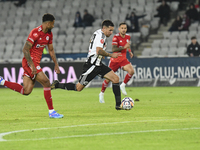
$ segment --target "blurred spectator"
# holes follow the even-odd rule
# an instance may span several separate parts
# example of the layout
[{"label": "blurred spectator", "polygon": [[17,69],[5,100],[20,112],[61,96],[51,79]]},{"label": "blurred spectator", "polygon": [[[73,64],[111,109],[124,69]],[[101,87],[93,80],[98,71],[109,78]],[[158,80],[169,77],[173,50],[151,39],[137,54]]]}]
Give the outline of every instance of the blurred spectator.
[{"label": "blurred spectator", "polygon": [[200,55],[200,46],[196,39],[196,37],[192,37],[191,39],[191,43],[189,46],[188,44],[187,51],[188,56],[193,57],[195,57],[196,55],[196,57]]},{"label": "blurred spectator", "polygon": [[87,9],[85,9],[84,12],[83,21],[83,25],[84,27],[88,26],[92,26],[92,24],[95,20],[93,16],[90,14],[89,14]]},{"label": "blurred spectator", "polygon": [[75,20],[73,26],[74,27],[82,27],[82,20],[81,15],[79,11],[77,11],[75,16]]},{"label": "blurred spectator", "polygon": [[130,25],[128,25],[127,33],[128,32],[139,32],[140,30],[138,20],[139,19],[145,16],[147,15],[144,15],[138,16],[134,13],[136,12],[131,12],[130,16],[128,13],[126,16],[126,20],[129,20],[130,21]]},{"label": "blurred spectator", "polygon": [[188,14],[184,14],[183,16],[182,23],[181,27],[178,28],[180,32],[181,31],[188,31],[191,21],[190,23],[190,18],[186,15]]},{"label": "blurred spectator", "polygon": [[186,12],[187,16],[190,18],[191,22],[198,21],[199,17],[198,14],[199,16],[197,9],[196,9],[194,4],[192,3],[191,3],[188,10]]},{"label": "blurred spectator", "polygon": [[168,31],[172,32],[175,31],[179,31],[179,27],[180,29],[182,25],[182,20],[181,16],[177,16],[175,20],[172,24]]},{"label": "blurred spectator", "polygon": [[154,16],[156,17],[160,17],[160,23],[165,24],[163,25],[167,26],[167,23],[170,18],[170,8],[168,4],[167,4],[165,0],[162,0],[162,4],[160,6],[159,5],[157,9],[158,13],[158,14]]},{"label": "blurred spectator", "polygon": [[18,2],[13,4],[16,5],[14,6],[19,7],[26,3],[27,0],[18,0]]}]

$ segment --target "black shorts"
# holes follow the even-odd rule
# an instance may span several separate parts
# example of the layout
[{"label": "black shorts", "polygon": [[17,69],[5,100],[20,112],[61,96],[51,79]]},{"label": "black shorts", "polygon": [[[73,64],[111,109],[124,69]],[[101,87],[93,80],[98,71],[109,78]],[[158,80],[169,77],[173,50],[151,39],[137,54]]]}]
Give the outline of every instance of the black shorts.
[{"label": "black shorts", "polygon": [[93,79],[98,75],[99,76],[102,78],[105,77],[103,76],[112,70],[107,66],[101,63],[101,65],[100,66],[96,66],[88,62],[87,62],[85,63],[84,63],[83,67],[83,71],[79,79],[79,83],[85,86]]}]

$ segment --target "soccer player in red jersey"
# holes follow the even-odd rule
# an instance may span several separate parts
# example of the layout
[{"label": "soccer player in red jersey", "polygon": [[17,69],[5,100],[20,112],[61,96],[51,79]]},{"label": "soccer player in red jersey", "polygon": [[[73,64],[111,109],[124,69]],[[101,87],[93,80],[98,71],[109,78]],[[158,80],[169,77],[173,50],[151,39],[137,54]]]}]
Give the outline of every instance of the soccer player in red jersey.
[{"label": "soccer player in red jersey", "polygon": [[[115,72],[120,68],[128,72],[124,80],[120,86],[120,88],[123,94],[126,95],[127,95],[125,88],[126,83],[129,81],[134,73],[134,70],[131,64],[126,57],[127,48],[129,52],[131,58],[133,57],[133,53],[131,52],[130,45],[130,35],[126,34],[127,30],[127,26],[126,23],[120,23],[119,26],[118,31],[119,29],[119,33],[114,36],[112,42],[112,51],[115,53],[121,53],[121,56],[120,56],[116,58],[111,58],[109,63],[109,67]],[[111,80],[105,79],[102,85],[102,87],[101,91],[99,95],[99,102],[101,103],[105,103],[104,98],[104,93],[110,81]]]},{"label": "soccer player in red jersey", "polygon": [[23,95],[28,95],[31,93],[35,83],[35,81],[38,81],[44,88],[44,96],[49,109],[49,117],[52,118],[63,118],[63,115],[59,114],[54,110],[52,101],[51,90],[50,86],[51,86],[49,79],[47,77],[42,70],[40,66],[40,61],[42,56],[43,50],[47,45],[48,47],[49,53],[51,57],[55,64],[55,68],[54,68],[57,74],[61,73],[60,72],[59,66],[57,61],[56,58],[52,42],[53,38],[53,34],[52,34],[51,30],[54,26],[55,19],[53,15],[51,14],[44,14],[42,20],[42,25],[33,29],[30,33],[24,46],[23,49],[24,56],[22,60],[22,66],[24,70],[23,79],[23,87],[19,84],[7,81],[0,77],[0,84],[5,86],[13,90],[22,94]]}]

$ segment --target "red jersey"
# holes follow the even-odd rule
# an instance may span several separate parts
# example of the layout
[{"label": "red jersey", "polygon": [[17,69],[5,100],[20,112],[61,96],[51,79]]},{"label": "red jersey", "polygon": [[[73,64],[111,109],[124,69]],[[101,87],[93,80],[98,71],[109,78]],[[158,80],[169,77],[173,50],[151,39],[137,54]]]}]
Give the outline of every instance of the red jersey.
[{"label": "red jersey", "polygon": [[47,44],[52,44],[53,36],[52,32],[50,32],[44,33],[42,30],[42,24],[41,26],[34,28],[30,33],[27,39],[31,44],[32,42],[32,48],[30,50],[31,60],[32,58],[33,62],[35,62],[39,64],[40,64],[40,61],[43,53],[43,49],[45,48]]},{"label": "red jersey", "polygon": [[[125,46],[127,42],[129,42],[131,37],[129,36],[131,35],[126,34],[124,38],[122,37],[121,36],[119,32],[118,34],[114,35],[113,39],[112,40],[112,45],[117,45],[117,47],[120,47],[118,48]],[[120,56],[117,58],[112,58],[109,60],[116,62],[120,62],[124,60],[125,58],[126,60],[126,55],[127,49],[123,49],[123,50],[117,52],[113,52],[115,53],[119,53],[119,52],[123,55],[121,56]]]}]

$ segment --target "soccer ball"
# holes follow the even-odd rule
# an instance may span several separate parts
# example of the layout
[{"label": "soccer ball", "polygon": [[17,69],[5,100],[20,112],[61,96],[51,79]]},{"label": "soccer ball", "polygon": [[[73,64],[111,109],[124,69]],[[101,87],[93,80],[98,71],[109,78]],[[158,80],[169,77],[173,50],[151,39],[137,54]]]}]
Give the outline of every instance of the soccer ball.
[{"label": "soccer ball", "polygon": [[121,104],[123,109],[128,110],[132,109],[134,106],[134,100],[133,99],[129,97],[125,97],[122,101]]}]

